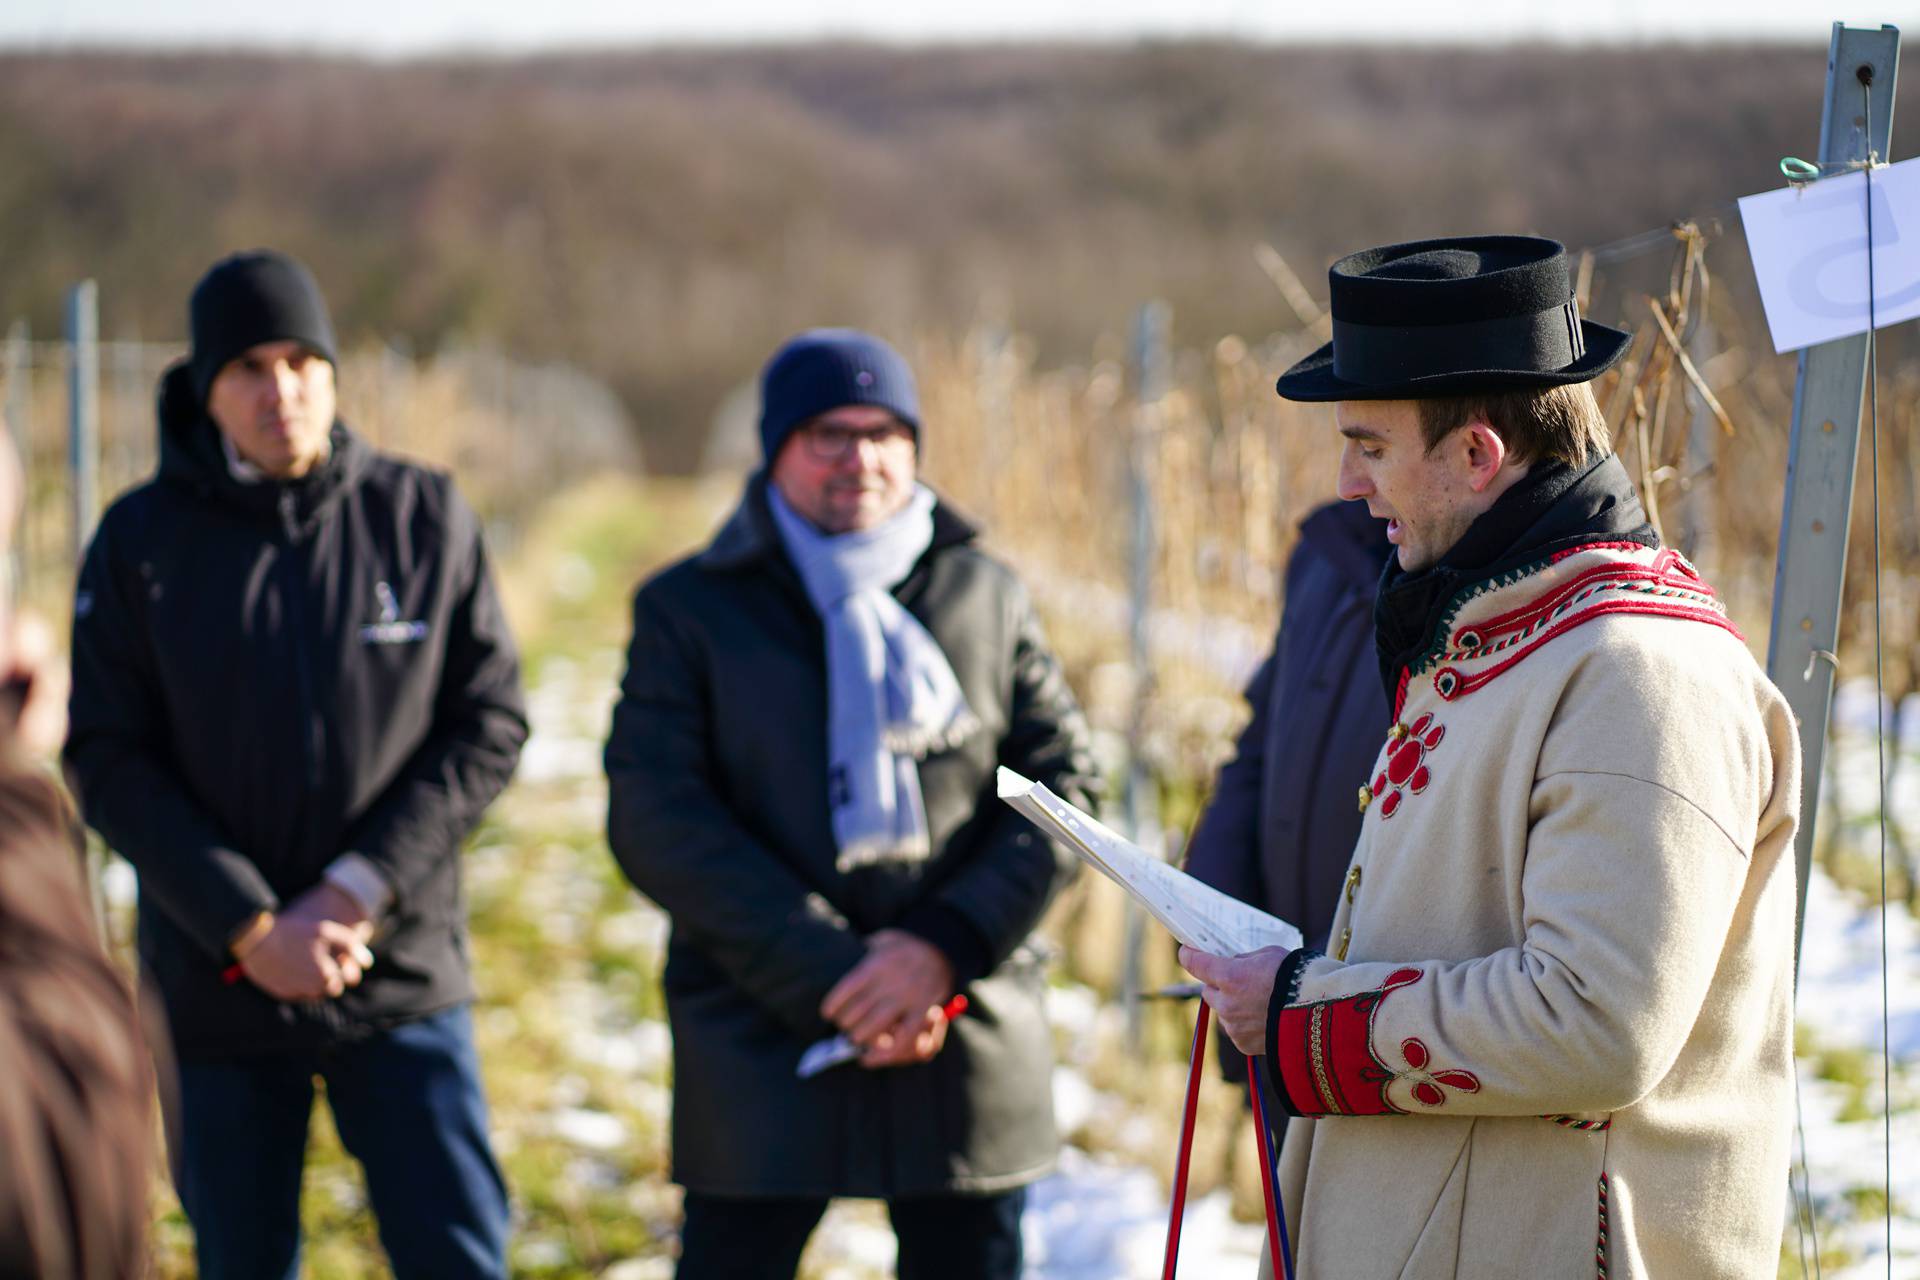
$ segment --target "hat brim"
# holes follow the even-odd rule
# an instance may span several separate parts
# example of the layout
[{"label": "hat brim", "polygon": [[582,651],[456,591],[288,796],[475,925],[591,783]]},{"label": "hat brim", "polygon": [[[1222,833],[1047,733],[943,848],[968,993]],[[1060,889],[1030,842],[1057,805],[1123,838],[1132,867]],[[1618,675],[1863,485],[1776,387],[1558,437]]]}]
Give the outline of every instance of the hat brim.
[{"label": "hat brim", "polygon": [[1612,368],[1624,356],[1633,339],[1630,333],[1581,319],[1584,355],[1565,369],[1547,371],[1499,369],[1454,371],[1388,383],[1359,383],[1339,378],[1333,370],[1333,344],[1329,341],[1288,369],[1278,380],[1275,388],[1284,399],[1308,402],[1415,399],[1517,390],[1541,389],[1587,382]]}]

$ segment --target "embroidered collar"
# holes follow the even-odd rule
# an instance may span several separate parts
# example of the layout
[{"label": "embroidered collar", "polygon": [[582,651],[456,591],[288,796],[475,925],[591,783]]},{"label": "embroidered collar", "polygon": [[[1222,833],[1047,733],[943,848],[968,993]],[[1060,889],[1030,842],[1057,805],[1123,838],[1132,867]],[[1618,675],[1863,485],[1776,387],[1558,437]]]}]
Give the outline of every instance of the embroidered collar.
[{"label": "embroidered collar", "polygon": [[1491,582],[1457,598],[1442,625],[1440,643],[1409,671],[1409,678],[1431,670],[1434,690],[1444,702],[1455,700],[1496,679],[1557,636],[1601,616],[1625,613],[1668,617],[1710,624],[1740,636],[1719,601],[1691,564],[1673,548],[1650,549],[1630,541],[1590,541],[1553,554],[1510,590]]}]

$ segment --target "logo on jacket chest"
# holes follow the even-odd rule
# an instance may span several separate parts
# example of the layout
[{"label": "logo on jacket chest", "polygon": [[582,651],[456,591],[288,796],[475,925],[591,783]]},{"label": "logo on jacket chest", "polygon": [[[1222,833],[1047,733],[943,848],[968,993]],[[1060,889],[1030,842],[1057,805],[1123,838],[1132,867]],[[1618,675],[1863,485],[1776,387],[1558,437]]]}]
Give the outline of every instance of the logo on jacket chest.
[{"label": "logo on jacket chest", "polygon": [[359,631],[360,642],[367,645],[392,645],[416,643],[425,639],[428,633],[428,624],[423,620],[403,620],[398,600],[388,583],[380,580],[374,587],[379,616],[379,621],[362,625]]}]

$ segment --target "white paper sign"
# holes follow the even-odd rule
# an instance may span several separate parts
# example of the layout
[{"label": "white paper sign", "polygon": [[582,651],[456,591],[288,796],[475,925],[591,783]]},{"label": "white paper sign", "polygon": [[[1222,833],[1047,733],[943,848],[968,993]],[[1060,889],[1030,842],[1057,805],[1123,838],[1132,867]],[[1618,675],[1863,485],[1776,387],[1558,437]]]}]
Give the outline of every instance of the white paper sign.
[{"label": "white paper sign", "polygon": [[[1776,351],[1785,352],[1867,331],[1869,288],[1865,194],[1869,189],[1866,173],[1857,170],[1798,187],[1772,191],[1739,199],[1739,208]],[[1881,328],[1920,315],[1920,158],[1872,171],[1874,323]]]}]

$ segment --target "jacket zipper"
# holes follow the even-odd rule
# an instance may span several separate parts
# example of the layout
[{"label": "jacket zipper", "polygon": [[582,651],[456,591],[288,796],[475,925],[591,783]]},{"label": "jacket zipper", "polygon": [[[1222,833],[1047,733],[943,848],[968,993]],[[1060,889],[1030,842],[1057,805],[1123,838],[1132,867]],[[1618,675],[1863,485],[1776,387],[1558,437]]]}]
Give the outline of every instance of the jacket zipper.
[{"label": "jacket zipper", "polygon": [[323,784],[324,726],[318,712],[306,627],[306,584],[299,544],[295,496],[291,490],[282,490],[278,503],[286,549],[287,603],[286,615],[292,643],[302,722],[306,724],[307,784],[310,791],[318,792]]}]

